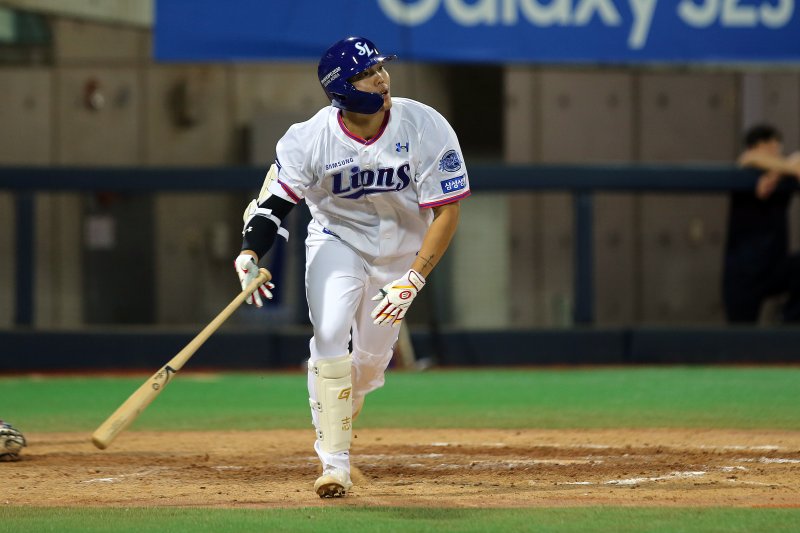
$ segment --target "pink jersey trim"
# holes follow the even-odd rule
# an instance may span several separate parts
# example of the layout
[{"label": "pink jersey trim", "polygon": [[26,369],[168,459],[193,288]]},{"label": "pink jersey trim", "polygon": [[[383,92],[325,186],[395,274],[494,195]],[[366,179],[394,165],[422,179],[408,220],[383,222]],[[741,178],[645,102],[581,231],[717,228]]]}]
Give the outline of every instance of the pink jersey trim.
[{"label": "pink jersey trim", "polygon": [[422,208],[430,208],[439,206],[444,205],[458,201],[471,195],[471,191],[467,190],[461,194],[433,202],[418,204]]},{"label": "pink jersey trim", "polygon": [[347,128],[343,121],[341,109],[337,115],[337,120],[343,132],[350,138],[364,145],[370,145],[376,142],[381,136],[385,130],[390,117],[390,110],[387,110],[385,114],[384,119],[378,131],[375,136],[368,140],[362,138],[350,132]]},{"label": "pink jersey trim", "polygon": [[278,178],[278,183],[284,190],[287,194],[295,203],[300,203],[301,199],[293,190],[279,179]]}]

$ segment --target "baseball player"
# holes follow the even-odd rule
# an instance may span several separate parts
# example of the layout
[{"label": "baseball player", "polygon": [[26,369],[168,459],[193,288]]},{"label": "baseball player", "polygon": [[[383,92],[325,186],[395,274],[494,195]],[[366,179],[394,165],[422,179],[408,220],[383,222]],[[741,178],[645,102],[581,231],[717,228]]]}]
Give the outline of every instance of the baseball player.
[{"label": "baseball player", "polygon": [[[366,394],[382,386],[402,319],[447,248],[458,226],[460,200],[471,194],[458,138],[449,124],[435,109],[413,100],[390,96],[390,77],[384,65],[397,56],[381,54],[374,43],[363,37],[350,37],[333,44],[319,60],[318,78],[331,103],[305,122],[292,125],[278,143],[276,160],[270,169],[258,198],[252,201],[245,212],[242,251],[234,263],[243,288],[257,275],[257,264],[278,236],[289,237],[282,223],[293,206],[305,199],[312,216],[306,241],[306,292],[313,333],[308,364],[308,386],[312,418],[316,431],[315,449],[322,463],[322,473],[313,487],[320,497],[342,497],[351,487],[349,453],[353,420],[359,415]],[[266,282],[247,301],[260,307],[275,286]]]}]

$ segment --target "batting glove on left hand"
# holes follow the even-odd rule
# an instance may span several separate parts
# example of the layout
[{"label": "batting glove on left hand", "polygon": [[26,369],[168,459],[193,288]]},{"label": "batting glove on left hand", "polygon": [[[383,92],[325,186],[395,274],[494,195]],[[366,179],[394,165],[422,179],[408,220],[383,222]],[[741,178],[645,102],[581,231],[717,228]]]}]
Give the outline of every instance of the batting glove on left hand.
[{"label": "batting glove on left hand", "polygon": [[[234,263],[236,271],[241,283],[242,289],[245,289],[259,274],[259,270],[253,257],[248,254],[241,254],[236,259]],[[271,282],[265,282],[256,289],[245,301],[249,304],[253,304],[259,308],[263,306],[262,297],[270,300],[274,297],[270,291],[275,288]]]},{"label": "batting glove on left hand", "polygon": [[393,326],[399,326],[414,298],[426,283],[425,278],[415,270],[411,269],[402,277],[384,286],[377,295],[372,298],[373,301],[381,300],[371,313],[375,325],[391,324]]}]

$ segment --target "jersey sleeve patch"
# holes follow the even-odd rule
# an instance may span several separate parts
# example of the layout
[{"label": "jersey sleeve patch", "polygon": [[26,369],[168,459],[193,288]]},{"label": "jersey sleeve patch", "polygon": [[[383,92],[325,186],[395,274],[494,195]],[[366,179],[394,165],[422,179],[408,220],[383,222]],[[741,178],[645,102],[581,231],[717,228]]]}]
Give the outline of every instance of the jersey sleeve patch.
[{"label": "jersey sleeve patch", "polygon": [[440,171],[455,172],[461,169],[462,166],[460,157],[458,153],[454,150],[448,150],[442,157],[439,162],[439,166],[438,167]]},{"label": "jersey sleeve patch", "polygon": [[467,185],[466,175],[462,174],[463,175],[451,178],[440,181],[441,190],[443,194],[449,194],[461,190],[465,189]]}]

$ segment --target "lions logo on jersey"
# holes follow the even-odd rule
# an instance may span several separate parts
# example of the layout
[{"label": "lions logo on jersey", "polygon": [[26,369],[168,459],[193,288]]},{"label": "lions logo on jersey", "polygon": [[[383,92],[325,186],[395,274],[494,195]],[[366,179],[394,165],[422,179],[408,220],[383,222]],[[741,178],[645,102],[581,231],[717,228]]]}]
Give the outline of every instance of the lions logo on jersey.
[{"label": "lions logo on jersey", "polygon": [[331,175],[332,183],[331,188],[334,195],[346,199],[358,199],[371,194],[401,191],[410,185],[411,180],[409,163],[405,163],[396,169],[391,167],[381,167],[376,171],[365,169],[361,169],[357,166],[350,167],[350,176],[345,176],[342,171]]},{"label": "lions logo on jersey", "polygon": [[455,172],[461,169],[461,161],[458,153],[454,150],[450,150],[444,154],[439,163],[439,171],[444,170],[450,172]]}]

